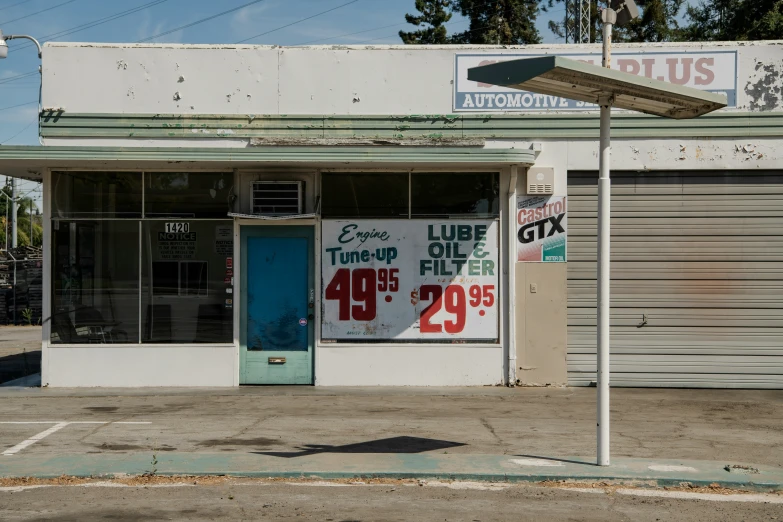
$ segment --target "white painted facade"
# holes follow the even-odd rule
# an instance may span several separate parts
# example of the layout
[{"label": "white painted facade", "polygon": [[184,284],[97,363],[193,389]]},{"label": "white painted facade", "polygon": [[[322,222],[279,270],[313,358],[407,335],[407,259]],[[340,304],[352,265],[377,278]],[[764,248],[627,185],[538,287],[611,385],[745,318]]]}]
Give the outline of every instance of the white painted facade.
[{"label": "white painted facade", "polygon": [[[455,53],[559,54],[598,51],[598,46],[531,46],[519,49],[488,47],[302,47],[131,45],[47,43],[43,53],[42,109],[75,113],[120,115],[125,114],[240,115],[252,120],[263,115],[405,115],[454,113]],[[519,329],[521,309],[512,314],[510,300],[527,289],[524,281],[513,283],[509,268],[509,196],[525,192],[524,169],[509,165],[500,170],[500,338],[497,344],[370,344],[322,343],[317,327],[314,360],[315,385],[342,386],[464,386],[514,383],[516,345],[525,335],[509,324],[511,317]],[[241,308],[234,307],[234,345],[50,345],[48,326],[43,329],[43,384],[53,386],[233,386],[239,385],[239,333]],[[783,157],[778,138],[731,136],[716,138],[677,138],[613,139],[612,169],[648,171],[783,169]],[[645,44],[644,52],[691,52],[728,50],[737,52],[737,105],[726,112],[783,112],[783,41],[693,45]],[[567,172],[597,170],[598,139],[545,138],[521,141],[487,137],[485,148],[539,149],[534,165],[555,169],[555,195],[568,196]],[[204,132],[193,128],[194,138],[46,137],[44,146],[202,147],[249,148],[250,139],[232,137],[230,128],[214,139],[203,136]],[[551,348],[562,361],[561,367],[549,373],[560,377],[528,384],[565,384],[565,346]],[[314,165],[286,175],[303,178],[314,188],[322,166]],[[235,219],[235,261],[239,262],[239,226],[284,226]],[[51,186],[48,172],[44,172],[45,213],[50,216]],[[320,275],[320,222],[315,220],[316,274]],[[237,172],[240,205],[245,205],[242,191],[252,174]],[[639,46],[618,44],[615,51],[639,50]],[[45,260],[45,273],[51,273],[51,253]],[[512,171],[519,174],[516,186],[510,186]],[[421,166],[411,162],[408,169],[422,170]],[[47,220],[47,237],[51,239],[51,226]],[[320,325],[318,301],[315,322]]]}]

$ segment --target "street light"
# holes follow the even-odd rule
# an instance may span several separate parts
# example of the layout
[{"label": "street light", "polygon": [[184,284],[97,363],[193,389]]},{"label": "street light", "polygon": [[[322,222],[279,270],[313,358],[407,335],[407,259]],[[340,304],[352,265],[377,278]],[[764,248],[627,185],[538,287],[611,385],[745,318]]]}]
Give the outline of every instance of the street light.
[{"label": "street light", "polygon": [[[7,41],[14,39],[26,39],[31,41],[37,46],[38,58],[42,58],[42,49],[40,44],[34,37],[26,35],[4,35],[0,29],[0,59],[5,59],[8,55],[8,48]],[[17,179],[12,177],[12,216],[13,220],[12,233],[12,245],[15,249],[17,245],[17,215],[16,180]],[[38,70],[41,71],[40,65]]]},{"label": "street light", "polygon": [[0,30],[0,59],[6,58],[8,54],[8,49],[7,40],[18,39],[27,39],[32,41],[36,45],[38,53],[38,57],[41,58],[42,56],[42,49],[40,43],[36,39],[31,36],[25,35],[3,35],[2,30]]},{"label": "street light", "polygon": [[597,295],[597,464],[604,467],[610,464],[609,426],[610,328],[610,124],[611,106],[676,119],[693,118],[727,106],[726,96],[715,94],[610,69],[612,25],[627,23],[639,16],[634,0],[610,0],[610,6],[602,11],[603,31],[603,54],[602,67],[554,56],[512,60],[468,69],[468,80],[593,103],[600,105],[599,175],[598,186]]}]

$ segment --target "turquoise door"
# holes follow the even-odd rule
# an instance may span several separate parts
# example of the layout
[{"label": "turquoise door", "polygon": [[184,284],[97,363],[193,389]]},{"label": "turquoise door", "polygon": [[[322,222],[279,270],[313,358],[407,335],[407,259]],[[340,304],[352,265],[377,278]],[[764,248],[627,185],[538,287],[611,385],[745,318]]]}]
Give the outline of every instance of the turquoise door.
[{"label": "turquoise door", "polygon": [[314,277],[314,235],[312,227],[296,226],[243,226],[241,230],[241,271],[240,384],[313,384],[313,362],[315,298]]}]

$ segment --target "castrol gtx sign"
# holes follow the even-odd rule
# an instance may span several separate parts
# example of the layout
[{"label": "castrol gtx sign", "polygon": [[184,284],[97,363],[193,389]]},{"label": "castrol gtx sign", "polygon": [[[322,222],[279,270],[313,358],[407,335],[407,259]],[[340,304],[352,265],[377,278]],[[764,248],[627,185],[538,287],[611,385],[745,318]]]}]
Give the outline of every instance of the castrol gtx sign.
[{"label": "castrol gtx sign", "polygon": [[[737,51],[662,52],[634,50],[613,52],[611,65],[613,69],[632,74],[726,95],[729,107],[736,107],[737,79]],[[565,111],[597,109],[597,105],[555,96],[551,96],[500,87],[468,80],[468,69],[499,62],[541,56],[540,54],[529,54],[513,52],[498,54],[457,54],[455,58],[455,72],[453,109],[457,112],[518,112],[541,111]],[[601,52],[593,53],[562,54],[563,57],[601,66]]]},{"label": "castrol gtx sign", "polygon": [[517,262],[566,262],[567,227],[567,198],[563,196],[528,196],[517,198]]}]

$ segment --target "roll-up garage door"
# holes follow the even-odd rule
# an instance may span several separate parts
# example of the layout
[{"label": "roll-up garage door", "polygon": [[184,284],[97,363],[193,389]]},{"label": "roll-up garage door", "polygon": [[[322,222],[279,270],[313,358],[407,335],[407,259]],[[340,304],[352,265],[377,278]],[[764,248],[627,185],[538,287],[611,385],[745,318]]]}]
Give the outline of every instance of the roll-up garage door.
[{"label": "roll-up garage door", "polygon": [[[612,240],[611,383],[616,386],[783,388],[783,172],[774,171],[685,173],[612,173]],[[596,229],[597,175],[593,173],[568,173],[568,376],[571,385],[589,385],[595,381],[596,355]]]}]

